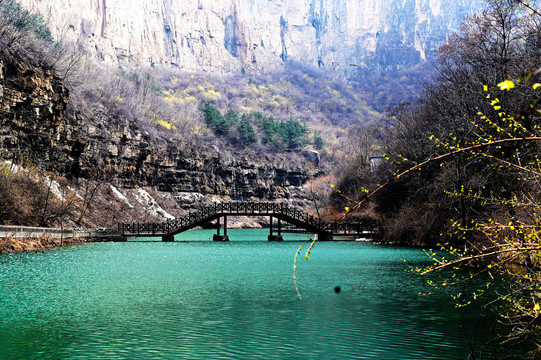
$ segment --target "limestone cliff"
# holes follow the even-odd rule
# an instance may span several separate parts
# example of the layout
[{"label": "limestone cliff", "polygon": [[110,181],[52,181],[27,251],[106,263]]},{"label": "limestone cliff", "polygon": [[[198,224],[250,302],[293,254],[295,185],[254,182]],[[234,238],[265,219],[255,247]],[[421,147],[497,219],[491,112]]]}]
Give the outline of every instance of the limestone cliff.
[{"label": "limestone cliff", "polygon": [[180,147],[178,142],[162,138],[160,142],[132,121],[122,117],[109,116],[106,111],[94,114],[65,113],[69,95],[62,82],[51,70],[24,62],[6,61],[0,57],[0,158],[21,164],[30,162],[54,173],[76,178],[101,178],[124,188],[145,187],[176,195],[182,200],[182,193],[229,197],[233,199],[261,198],[266,199],[290,198],[292,188],[298,188],[317,172],[317,161],[307,155],[289,154],[287,161],[276,155],[249,153],[240,150],[233,154],[228,149],[218,149],[215,145],[196,149],[186,144]]},{"label": "limestone cliff", "polygon": [[68,99],[68,92],[63,85],[61,80],[49,69],[22,62],[10,62],[0,58],[0,133],[0,158],[20,163],[29,162],[57,164],[55,170],[68,173],[71,169],[71,160],[76,157],[79,149],[83,146],[80,142],[81,137],[80,128],[68,126],[64,114]]},{"label": "limestone cliff", "polygon": [[480,0],[223,0],[75,0],[71,1],[51,0],[20,0],[24,7],[34,11],[38,10],[44,15],[56,39],[67,38],[79,41],[93,56],[115,62],[134,62],[146,64],[171,64],[188,71],[209,71],[270,70],[279,66],[287,59],[297,60],[348,75],[353,75],[363,69],[385,69],[414,65],[423,59],[445,40],[446,35],[457,29],[463,16],[479,8]]}]

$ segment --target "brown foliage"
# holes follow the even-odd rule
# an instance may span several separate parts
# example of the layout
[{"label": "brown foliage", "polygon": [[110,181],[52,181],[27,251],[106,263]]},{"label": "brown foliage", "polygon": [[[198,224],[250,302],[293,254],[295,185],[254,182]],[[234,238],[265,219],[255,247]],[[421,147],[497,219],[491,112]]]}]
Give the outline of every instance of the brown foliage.
[{"label": "brown foliage", "polygon": [[28,166],[23,170],[13,165],[5,163],[0,166],[0,224],[7,225],[43,226],[53,227],[61,225],[67,218],[77,218],[75,214],[81,214],[84,205],[92,199],[80,199],[70,188],[66,178],[51,178],[43,176],[36,167]]},{"label": "brown foliage", "polygon": [[4,164],[0,166],[0,223],[7,225],[39,225],[40,221],[39,215],[36,211],[44,205],[44,201],[46,189],[42,184],[26,174],[16,171],[9,165]]},{"label": "brown foliage", "polygon": [[[532,18],[523,13],[515,0],[490,0],[486,11],[465,21],[460,34],[453,36],[449,42],[440,49],[438,71],[431,84],[425,86],[422,100],[410,106],[402,106],[389,113],[383,144],[384,151],[389,157],[394,173],[404,171],[424,161],[446,153],[449,149],[444,146],[436,146],[433,139],[437,138],[441,144],[458,142],[462,146],[487,139],[501,139],[505,136],[501,128],[507,127],[498,109],[491,103],[496,97],[507,113],[515,113],[521,125],[527,130],[538,124],[539,119],[530,110],[530,100],[537,97],[531,87],[519,83],[512,92],[505,92],[496,85],[508,77],[524,79],[527,75],[531,83],[540,81],[539,73],[527,74],[528,69],[537,69],[541,49],[541,23],[537,17]],[[459,154],[450,157],[444,165],[429,163],[415,171],[408,172],[384,188],[374,198],[377,208],[387,224],[386,240],[420,244],[439,241],[439,235],[448,231],[451,218],[465,225],[473,219],[487,219],[494,215],[494,208],[485,204],[482,199],[492,197],[507,199],[518,191],[517,173],[503,170],[499,167],[490,165],[489,157],[494,155],[510,159],[518,152],[524,164],[539,150],[535,144],[517,148],[512,144],[503,144],[487,151],[487,156]],[[495,126],[479,123],[479,112],[495,120]],[[343,182],[344,187],[357,184],[353,175]],[[366,174],[362,173],[356,178],[370,184]],[[377,183],[384,183],[390,172]],[[470,192],[476,196],[464,196]]]}]

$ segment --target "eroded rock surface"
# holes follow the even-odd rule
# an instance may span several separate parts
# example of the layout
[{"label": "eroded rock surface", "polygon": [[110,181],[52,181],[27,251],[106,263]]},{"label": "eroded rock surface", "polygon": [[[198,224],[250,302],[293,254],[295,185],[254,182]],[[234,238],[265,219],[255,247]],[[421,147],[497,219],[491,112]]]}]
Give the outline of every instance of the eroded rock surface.
[{"label": "eroded rock surface", "polygon": [[273,70],[289,58],[347,75],[353,75],[363,69],[387,69],[415,65],[445,41],[447,35],[458,29],[463,17],[479,9],[481,1],[455,0],[310,0],[146,0],[128,1],[94,0],[90,1],[34,0],[20,0],[26,8],[41,12],[51,28],[55,38],[69,38],[81,42],[95,57],[115,62],[135,62],[145,64],[171,64],[187,71],[210,71],[227,72],[245,70]]}]

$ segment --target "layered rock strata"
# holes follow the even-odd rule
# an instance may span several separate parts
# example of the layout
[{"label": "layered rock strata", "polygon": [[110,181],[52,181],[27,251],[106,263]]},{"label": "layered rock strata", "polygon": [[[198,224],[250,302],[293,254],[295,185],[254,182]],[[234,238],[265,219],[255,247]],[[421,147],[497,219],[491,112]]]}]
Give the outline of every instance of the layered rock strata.
[{"label": "layered rock strata", "polygon": [[13,64],[0,61],[0,145],[0,158],[17,163],[30,163],[47,170],[70,177],[96,178],[105,180],[125,188],[148,187],[161,191],[176,194],[181,199],[183,193],[224,196],[241,200],[253,198],[272,199],[289,197],[290,188],[301,187],[317,170],[317,163],[312,158],[289,154],[287,162],[280,159],[280,155],[270,159],[267,154],[232,154],[226,151],[221,151],[215,146],[192,148],[188,145],[180,146],[175,142],[164,139],[159,143],[132,121],[122,118],[109,118],[104,114],[84,115],[77,113],[66,116],[65,111],[69,97],[60,79],[47,69],[22,63]]}]

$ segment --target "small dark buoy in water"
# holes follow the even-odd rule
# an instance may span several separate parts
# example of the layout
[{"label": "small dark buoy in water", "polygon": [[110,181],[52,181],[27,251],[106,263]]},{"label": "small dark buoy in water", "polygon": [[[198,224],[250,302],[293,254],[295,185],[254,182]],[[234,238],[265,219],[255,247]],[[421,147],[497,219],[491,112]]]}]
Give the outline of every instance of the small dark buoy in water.
[{"label": "small dark buoy in water", "polygon": [[335,293],[338,293],[336,294],[340,293],[341,289],[341,287],[340,286],[336,286],[334,289]]}]

